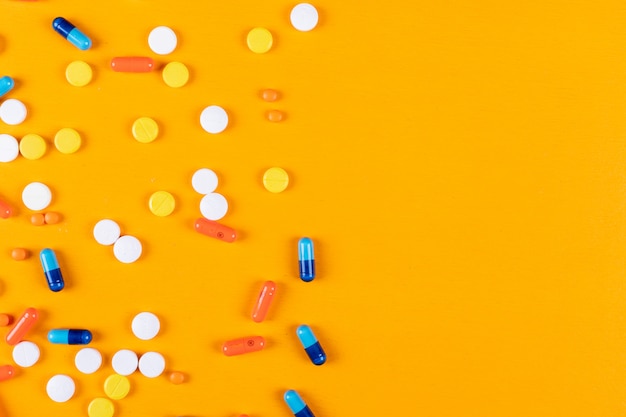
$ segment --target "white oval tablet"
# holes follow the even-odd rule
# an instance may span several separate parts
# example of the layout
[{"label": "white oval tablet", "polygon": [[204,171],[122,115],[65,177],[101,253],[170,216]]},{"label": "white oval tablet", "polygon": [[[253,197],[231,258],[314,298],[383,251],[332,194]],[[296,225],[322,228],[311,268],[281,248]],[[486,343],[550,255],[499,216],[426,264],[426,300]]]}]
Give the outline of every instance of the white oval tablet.
[{"label": "white oval tablet", "polygon": [[38,182],[32,182],[25,187],[22,193],[22,200],[24,204],[28,209],[36,211],[43,210],[48,207],[52,199],[52,194],[50,188],[45,184]]},{"label": "white oval tablet", "polygon": [[8,99],[3,102],[0,106],[0,119],[5,123],[9,125],[17,125],[23,122],[27,115],[27,110],[25,105],[20,101],[16,99]]},{"label": "white oval tablet", "polygon": [[316,9],[313,5],[306,3],[300,3],[293,8],[291,12],[290,17],[291,23],[294,28],[300,31],[309,31],[316,27],[319,17],[318,13]]},{"label": "white oval tablet", "polygon": [[125,263],[132,263],[139,259],[141,255],[142,251],[142,244],[135,236],[125,235],[116,240],[113,247],[114,255],[120,262]]},{"label": "white oval tablet", "polygon": [[75,358],[75,365],[77,369],[81,372],[85,374],[91,374],[97,371],[101,367],[103,359],[101,353],[97,350],[93,348],[83,348],[76,353]]},{"label": "white oval tablet", "polygon": [[194,190],[200,194],[205,195],[213,192],[217,188],[218,182],[218,178],[214,171],[207,168],[203,168],[198,170],[193,174],[192,179],[192,186]]},{"label": "white oval tablet", "polygon": [[228,115],[225,110],[221,107],[216,105],[212,105],[205,108],[202,112],[200,116],[200,123],[203,129],[209,133],[216,134],[222,132],[227,127],[228,123]]},{"label": "white oval tablet", "polygon": [[119,225],[115,221],[108,219],[104,219],[99,221],[98,221],[94,227],[93,232],[94,237],[97,242],[102,245],[111,245],[115,243],[119,238],[121,234],[121,230]]},{"label": "white oval tablet", "polygon": [[161,55],[165,55],[169,54],[174,51],[177,45],[177,37],[175,33],[171,28],[164,26],[160,26],[153,29],[150,33],[148,39],[148,43],[151,50],[155,53]]},{"label": "white oval tablet", "polygon": [[40,350],[37,345],[32,342],[28,341],[22,341],[15,345],[12,353],[13,359],[18,366],[25,367],[29,367],[35,364],[39,360],[40,356]]},{"label": "white oval tablet", "polygon": [[145,376],[150,378],[154,378],[160,376],[163,372],[165,368],[165,360],[163,356],[159,353],[155,352],[148,352],[141,356],[139,363],[139,371]]},{"label": "white oval tablet", "polygon": [[210,220],[218,220],[222,218],[227,213],[228,209],[228,203],[224,196],[218,193],[210,193],[203,197],[200,203],[200,210],[202,215],[206,218]]},{"label": "white oval tablet", "polygon": [[149,340],[155,337],[159,333],[160,327],[160,322],[158,318],[155,314],[148,312],[143,312],[136,315],[133,320],[131,326],[133,334],[138,338],[142,340]]},{"label": "white oval tablet", "polygon": [[47,384],[46,389],[48,395],[53,401],[58,402],[65,402],[72,398],[75,392],[75,384],[72,378],[66,375],[58,374],[51,377]]},{"label": "white oval tablet", "polygon": [[12,161],[16,159],[19,153],[19,144],[16,138],[10,135],[6,134],[0,134],[0,162],[8,162]]},{"label": "white oval tablet", "polygon": [[130,350],[124,349],[115,353],[112,359],[112,366],[115,372],[123,376],[127,376],[135,372],[137,368],[138,364],[138,357],[136,353]]}]

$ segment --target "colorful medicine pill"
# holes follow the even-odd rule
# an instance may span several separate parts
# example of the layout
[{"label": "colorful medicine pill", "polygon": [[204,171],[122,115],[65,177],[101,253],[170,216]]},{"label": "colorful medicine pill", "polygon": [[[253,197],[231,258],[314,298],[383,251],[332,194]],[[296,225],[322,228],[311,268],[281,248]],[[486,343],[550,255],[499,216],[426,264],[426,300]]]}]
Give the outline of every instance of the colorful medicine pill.
[{"label": "colorful medicine pill", "polygon": [[128,56],[130,57],[116,57],[112,59],[110,65],[112,70],[118,72],[143,73],[152,71],[154,67],[154,62],[152,58],[146,57]]},{"label": "colorful medicine pill", "polygon": [[174,371],[170,373],[169,374],[168,378],[171,383],[177,385],[184,383],[187,379],[185,374],[179,371]]},{"label": "colorful medicine pill", "polygon": [[40,213],[36,213],[32,215],[31,214],[30,220],[31,224],[35,226],[41,226],[45,224],[45,218],[44,214]]},{"label": "colorful medicine pill", "polygon": [[38,311],[34,308],[28,308],[16,322],[13,327],[6,336],[6,340],[8,344],[13,346],[22,341],[27,333],[38,320]]},{"label": "colorful medicine pill", "polygon": [[283,120],[285,116],[283,112],[279,110],[274,109],[266,112],[266,117],[268,121],[273,122],[279,122]]},{"label": "colorful medicine pill", "polygon": [[11,206],[7,203],[1,200],[0,201],[0,218],[6,219],[12,216],[12,210]]},{"label": "colorful medicine pill", "polygon": [[40,259],[45,276],[50,290],[54,292],[60,292],[64,287],[64,280],[60,269],[58,263],[55,253],[52,249],[46,248],[40,252]]},{"label": "colorful medicine pill", "polygon": [[56,224],[60,222],[61,220],[61,216],[59,213],[55,212],[49,212],[45,213],[44,218],[46,224]]},{"label": "colorful medicine pill", "polygon": [[308,325],[301,325],[297,328],[296,333],[308,356],[311,361],[314,365],[321,365],[325,363],[326,359],[326,355],[324,351],[311,329]]},{"label": "colorful medicine pill", "polygon": [[314,415],[310,409],[295,390],[287,390],[284,395],[284,400],[287,405],[293,413],[295,417],[314,417]]},{"label": "colorful medicine pill", "polygon": [[267,102],[273,102],[279,99],[279,95],[278,91],[271,89],[263,89],[261,93],[262,99]]},{"label": "colorful medicine pill", "polygon": [[4,76],[0,78],[0,97],[4,95],[14,88],[14,81],[11,77],[7,76]]},{"label": "colorful medicine pill", "polygon": [[252,336],[250,337],[235,339],[231,340],[224,343],[222,349],[223,353],[227,356],[231,356],[249,353],[259,351],[263,349],[265,345],[265,341],[263,337],[259,336]]},{"label": "colorful medicine pill", "polygon": [[235,241],[237,237],[237,234],[235,230],[231,228],[210,220],[203,218],[198,218],[195,222],[195,230],[200,233],[205,235],[211,237],[227,242],[231,243]]},{"label": "colorful medicine pill", "polygon": [[12,365],[2,365],[4,366],[0,366],[0,381],[4,381],[10,379],[14,376],[14,369]]},{"label": "colorful medicine pill", "polygon": [[52,26],[54,30],[66,39],[72,44],[81,50],[88,50],[91,46],[91,40],[71,23],[62,17],[58,17],[53,20]]},{"label": "colorful medicine pill", "polygon": [[89,344],[92,340],[92,334],[89,330],[81,329],[53,329],[48,332],[48,338],[49,342],[56,344],[83,345]]},{"label": "colorful medicine pill", "polygon": [[26,259],[30,256],[30,252],[26,249],[22,248],[14,248],[11,253],[12,260],[13,259],[17,261],[21,261]]},{"label": "colorful medicine pill", "polygon": [[0,314],[0,327],[8,326],[11,322],[12,321],[12,317],[10,315],[6,314]]},{"label": "colorful medicine pill", "polygon": [[299,271],[300,277],[303,281],[308,282],[312,281],[315,277],[315,271],[314,248],[313,243],[311,239],[307,237],[304,237],[299,240],[298,247],[299,267]]},{"label": "colorful medicine pill", "polygon": [[276,288],[276,284],[271,281],[266,281],[263,285],[257,301],[255,305],[254,309],[252,313],[252,320],[258,323],[263,321],[266,316],[275,294]]}]

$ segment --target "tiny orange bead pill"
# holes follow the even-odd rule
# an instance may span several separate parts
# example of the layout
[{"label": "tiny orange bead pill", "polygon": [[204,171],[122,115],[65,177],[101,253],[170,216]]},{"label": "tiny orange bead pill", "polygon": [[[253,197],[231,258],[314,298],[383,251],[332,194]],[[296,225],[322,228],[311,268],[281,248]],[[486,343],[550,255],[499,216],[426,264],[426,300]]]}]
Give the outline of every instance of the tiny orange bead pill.
[{"label": "tiny orange bead pill", "polygon": [[186,375],[183,373],[178,371],[174,371],[169,374],[169,378],[170,382],[176,385],[183,384],[186,380]]},{"label": "tiny orange bead pill", "polygon": [[11,324],[12,320],[12,316],[11,316],[7,314],[0,314],[0,327],[3,327],[8,325]]},{"label": "tiny orange bead pill", "polygon": [[272,102],[276,101],[279,97],[279,93],[275,90],[271,89],[264,89],[262,92],[262,99],[267,102]]},{"label": "tiny orange bead pill", "polygon": [[49,212],[45,213],[44,218],[46,224],[56,224],[60,222],[61,218],[60,214],[56,212]]},{"label": "tiny orange bead pill", "polygon": [[0,381],[2,381],[10,379],[14,376],[14,369],[12,365],[2,365],[4,366],[0,366]]},{"label": "tiny orange bead pill", "polygon": [[224,355],[229,356],[239,355],[242,354],[259,351],[263,349],[265,345],[265,341],[263,337],[259,336],[252,336],[243,338],[231,340],[224,343],[222,348]]},{"label": "tiny orange bead pill", "polygon": [[11,255],[12,259],[16,260],[17,261],[21,261],[26,259],[30,256],[30,252],[27,250],[23,248],[16,248],[12,250]]},{"label": "tiny orange bead pill", "polygon": [[278,110],[271,110],[266,113],[266,118],[271,122],[279,122],[283,120],[284,118],[284,113]]},{"label": "tiny orange bead pill", "polygon": [[36,226],[40,226],[45,224],[45,218],[44,214],[40,213],[35,213],[37,214],[33,214],[30,219],[31,224]]}]

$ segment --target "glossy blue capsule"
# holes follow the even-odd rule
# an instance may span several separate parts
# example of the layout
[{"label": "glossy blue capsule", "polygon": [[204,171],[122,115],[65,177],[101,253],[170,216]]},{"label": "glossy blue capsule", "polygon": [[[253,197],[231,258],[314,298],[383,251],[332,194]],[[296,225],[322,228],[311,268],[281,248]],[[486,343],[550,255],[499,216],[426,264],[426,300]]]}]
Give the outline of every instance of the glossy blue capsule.
[{"label": "glossy blue capsule", "polygon": [[324,351],[311,329],[308,325],[301,325],[297,328],[296,333],[308,356],[312,363],[316,365],[321,365],[325,363],[326,359],[326,355]]},{"label": "glossy blue capsule", "polygon": [[313,413],[300,396],[296,391],[292,390],[287,390],[284,395],[284,400],[287,405],[293,413],[295,417],[315,417]]},{"label": "glossy blue capsule", "polygon": [[11,77],[7,76],[4,76],[0,78],[0,97],[4,95],[14,88],[14,81]]},{"label": "glossy blue capsule", "polygon": [[66,39],[80,50],[88,50],[91,46],[91,40],[71,23],[62,17],[58,17],[53,20],[52,26],[54,30]]},{"label": "glossy blue capsule", "polygon": [[79,329],[53,329],[48,332],[48,339],[51,343],[58,344],[81,345],[85,345],[90,343],[92,339],[92,334],[89,330]]},{"label": "glossy blue capsule", "polygon": [[299,269],[300,277],[303,281],[308,282],[312,281],[315,277],[315,271],[314,248],[313,243],[311,239],[307,237],[304,237],[299,240],[298,247]]},{"label": "glossy blue capsule", "polygon": [[40,252],[40,259],[47,282],[50,290],[54,292],[60,292],[64,287],[64,280],[56,258],[56,256],[53,250],[46,248]]}]

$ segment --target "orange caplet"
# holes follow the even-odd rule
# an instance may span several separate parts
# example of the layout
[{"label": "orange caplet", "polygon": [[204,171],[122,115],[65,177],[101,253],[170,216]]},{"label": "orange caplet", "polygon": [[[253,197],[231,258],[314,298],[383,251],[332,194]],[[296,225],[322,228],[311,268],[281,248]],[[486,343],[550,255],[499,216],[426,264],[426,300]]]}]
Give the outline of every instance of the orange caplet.
[{"label": "orange caplet", "polygon": [[263,349],[265,345],[265,341],[263,337],[259,336],[252,336],[243,338],[231,340],[224,343],[222,348],[224,355],[229,356],[239,355],[242,354],[259,351]]}]

